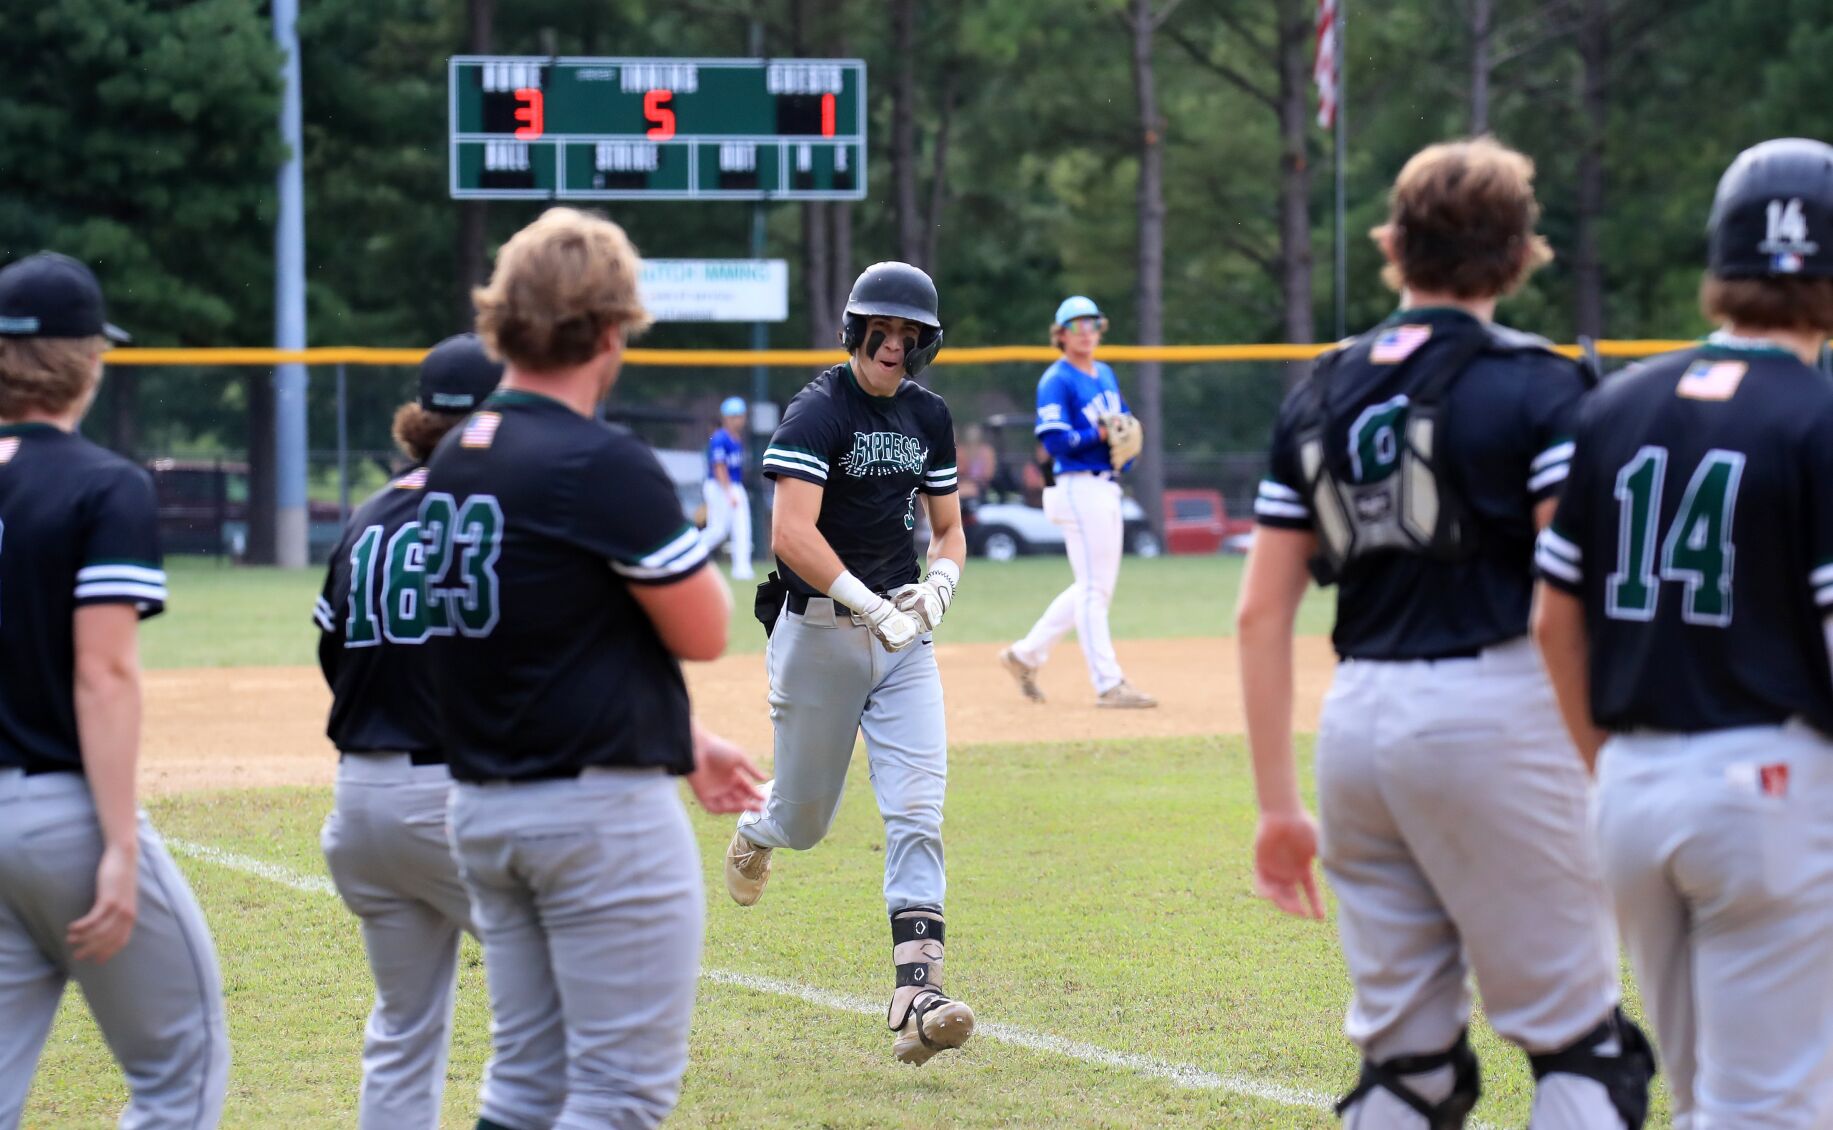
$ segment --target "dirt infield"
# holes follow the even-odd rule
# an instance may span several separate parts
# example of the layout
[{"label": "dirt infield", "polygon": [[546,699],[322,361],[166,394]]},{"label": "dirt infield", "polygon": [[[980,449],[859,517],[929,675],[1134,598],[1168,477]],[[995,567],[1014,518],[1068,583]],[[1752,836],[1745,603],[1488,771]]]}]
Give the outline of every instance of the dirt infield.
[{"label": "dirt infield", "polygon": [[[1080,656],[1072,641],[1061,647],[1040,680],[1051,701],[1044,707],[1024,701],[996,660],[998,644],[939,645],[952,742],[1063,741],[1241,732],[1243,727],[1233,639],[1182,639],[1123,642],[1117,649],[1132,681],[1161,698],[1161,707],[1148,711],[1097,710]],[[146,737],[141,776],[144,788],[153,793],[331,783],[335,758],[322,732],[329,696],[315,667],[158,670],[146,674]],[[764,755],[771,744],[763,657],[752,653],[687,667],[696,714],[708,725]],[[1299,730],[1312,729],[1335,662],[1326,639],[1300,638],[1298,642],[1297,721]]]}]

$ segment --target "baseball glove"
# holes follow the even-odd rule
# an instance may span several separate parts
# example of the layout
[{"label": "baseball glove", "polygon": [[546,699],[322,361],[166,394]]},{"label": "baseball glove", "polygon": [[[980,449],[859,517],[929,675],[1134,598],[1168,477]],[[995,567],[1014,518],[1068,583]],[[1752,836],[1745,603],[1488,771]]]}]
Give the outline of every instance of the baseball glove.
[{"label": "baseball glove", "polygon": [[1129,414],[1115,414],[1106,417],[1103,423],[1106,432],[1111,464],[1114,470],[1119,471],[1140,454],[1143,448],[1143,428],[1137,418]]}]

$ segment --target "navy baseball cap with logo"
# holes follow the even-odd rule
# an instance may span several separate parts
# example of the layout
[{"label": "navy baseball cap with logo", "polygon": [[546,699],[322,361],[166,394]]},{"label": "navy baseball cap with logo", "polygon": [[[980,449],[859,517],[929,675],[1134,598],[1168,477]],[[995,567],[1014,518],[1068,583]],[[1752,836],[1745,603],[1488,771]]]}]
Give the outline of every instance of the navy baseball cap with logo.
[{"label": "navy baseball cap with logo", "polygon": [[1724,174],[1718,186],[1708,226],[1709,270],[1720,278],[1777,277],[1833,277],[1833,146],[1814,139],[1786,138],[1767,141],[1743,151]]},{"label": "navy baseball cap with logo", "polygon": [[107,321],[102,291],[92,271],[78,260],[53,252],[39,252],[0,269],[0,336],[77,339],[101,336],[120,344],[132,339],[125,331]]},{"label": "navy baseball cap with logo", "polygon": [[481,341],[474,333],[462,333],[448,338],[433,347],[422,360],[419,372],[419,405],[426,410],[454,414],[468,414],[486,399],[499,383],[504,371],[504,365],[487,354]]}]

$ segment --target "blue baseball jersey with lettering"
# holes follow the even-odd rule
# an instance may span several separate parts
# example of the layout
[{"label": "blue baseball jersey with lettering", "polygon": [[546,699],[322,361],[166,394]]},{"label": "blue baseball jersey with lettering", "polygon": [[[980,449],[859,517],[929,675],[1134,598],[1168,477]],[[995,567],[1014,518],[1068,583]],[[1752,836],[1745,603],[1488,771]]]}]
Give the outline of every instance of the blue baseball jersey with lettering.
[{"label": "blue baseball jersey with lettering", "polygon": [[1053,458],[1056,473],[1113,470],[1108,446],[1097,429],[1103,416],[1130,412],[1111,367],[1100,361],[1094,361],[1095,371],[1087,374],[1062,357],[1053,363],[1040,378],[1037,394],[1037,412],[1034,432]]},{"label": "blue baseball jersey with lettering", "polygon": [[708,480],[715,479],[714,468],[723,463],[727,469],[729,482],[742,484],[744,480],[745,456],[743,444],[723,428],[714,431],[706,447],[707,475]]}]

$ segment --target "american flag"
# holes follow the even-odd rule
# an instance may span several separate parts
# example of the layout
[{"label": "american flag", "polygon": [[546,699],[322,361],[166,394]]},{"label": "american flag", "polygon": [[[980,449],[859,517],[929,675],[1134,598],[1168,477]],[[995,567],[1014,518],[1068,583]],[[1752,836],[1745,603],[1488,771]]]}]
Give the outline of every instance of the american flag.
[{"label": "american flag", "polygon": [[1316,39],[1313,76],[1318,88],[1319,100],[1318,124],[1327,129],[1335,125],[1339,95],[1339,64],[1341,45],[1338,0],[1319,0],[1316,19]]},{"label": "american flag", "polygon": [[461,435],[461,445],[466,448],[487,448],[491,446],[496,431],[501,422],[501,416],[498,412],[485,411],[473,415],[467,422]]},{"label": "american flag", "polygon": [[1369,359],[1372,364],[1395,364],[1405,359],[1431,337],[1432,327],[1428,324],[1408,324],[1392,328],[1382,334],[1371,348]]},{"label": "american flag", "polygon": [[1735,394],[1748,369],[1748,363],[1741,361],[1721,361],[1699,360],[1692,364],[1677,384],[1675,393],[1681,397],[1702,400],[1728,400]]}]

